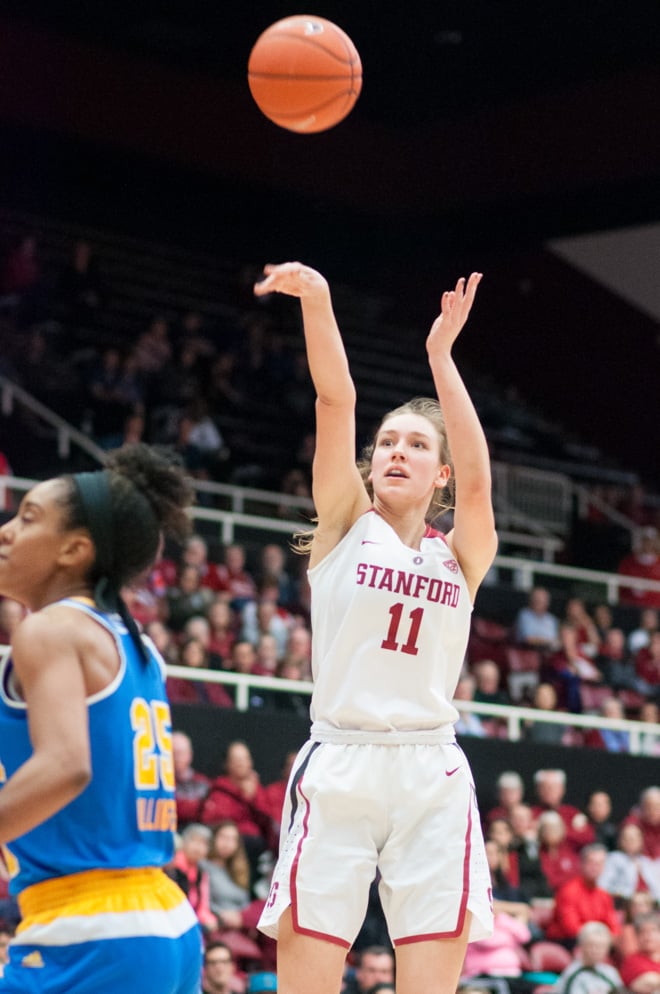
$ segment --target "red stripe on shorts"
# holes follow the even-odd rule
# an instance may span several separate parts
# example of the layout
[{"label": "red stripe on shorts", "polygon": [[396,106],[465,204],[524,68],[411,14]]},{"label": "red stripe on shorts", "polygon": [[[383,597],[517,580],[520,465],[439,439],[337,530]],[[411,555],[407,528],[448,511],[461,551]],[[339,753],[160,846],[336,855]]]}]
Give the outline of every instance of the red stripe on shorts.
[{"label": "red stripe on shorts", "polygon": [[305,813],[303,819],[303,831],[297,846],[290,873],[290,891],[292,914],[292,924],[295,932],[324,940],[341,946],[347,949],[351,948],[351,943],[339,937],[323,932],[303,927],[300,923],[298,915],[298,903],[296,881],[299,859],[303,843],[308,833],[308,825],[310,813],[310,805],[302,790],[303,777],[298,784],[298,790],[305,805]]}]

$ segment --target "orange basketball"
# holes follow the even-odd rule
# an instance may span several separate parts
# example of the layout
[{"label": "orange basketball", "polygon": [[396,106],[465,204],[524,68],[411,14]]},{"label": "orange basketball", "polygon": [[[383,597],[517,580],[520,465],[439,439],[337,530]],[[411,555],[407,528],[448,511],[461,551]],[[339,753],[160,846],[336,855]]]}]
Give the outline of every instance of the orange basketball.
[{"label": "orange basketball", "polygon": [[253,97],[263,114],[276,124],[291,131],[306,133],[318,132],[331,128],[345,118],[354,106],[362,88],[362,68],[359,53],[348,35],[332,22],[317,16],[297,15],[277,21],[264,31],[257,40],[250,54],[248,65],[248,83]]}]

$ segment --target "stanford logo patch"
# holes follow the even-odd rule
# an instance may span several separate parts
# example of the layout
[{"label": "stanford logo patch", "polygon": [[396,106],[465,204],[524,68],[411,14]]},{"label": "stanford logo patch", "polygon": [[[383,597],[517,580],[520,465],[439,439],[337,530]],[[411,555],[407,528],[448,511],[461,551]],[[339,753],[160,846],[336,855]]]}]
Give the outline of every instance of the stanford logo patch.
[{"label": "stanford logo patch", "polygon": [[444,562],[443,564],[448,570],[454,574],[458,573],[458,569],[459,569],[457,561],[453,559],[451,559]]}]

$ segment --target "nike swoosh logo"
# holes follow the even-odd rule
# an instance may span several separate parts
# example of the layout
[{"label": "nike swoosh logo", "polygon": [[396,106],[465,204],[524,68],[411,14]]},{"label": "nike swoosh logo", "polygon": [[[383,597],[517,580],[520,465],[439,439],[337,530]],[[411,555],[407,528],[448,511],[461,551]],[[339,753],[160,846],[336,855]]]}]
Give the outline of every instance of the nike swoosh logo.
[{"label": "nike swoosh logo", "polygon": [[445,772],[447,777],[450,777],[457,772],[460,768],[460,766],[457,766],[457,767],[451,770],[446,770]]},{"label": "nike swoosh logo", "polygon": [[383,544],[379,542],[371,540],[363,540],[362,539],[361,544]]}]

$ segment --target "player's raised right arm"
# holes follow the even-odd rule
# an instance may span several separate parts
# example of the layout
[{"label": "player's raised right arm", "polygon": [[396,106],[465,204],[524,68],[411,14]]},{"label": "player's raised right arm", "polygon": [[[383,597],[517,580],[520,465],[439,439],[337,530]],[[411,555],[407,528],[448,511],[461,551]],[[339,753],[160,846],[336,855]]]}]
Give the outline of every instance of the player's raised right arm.
[{"label": "player's raised right arm", "polygon": [[347,357],[333,310],[329,287],[325,278],[314,269],[296,262],[264,267],[265,279],[255,285],[255,294],[262,296],[272,291],[298,297],[301,301],[308,364],[316,392],[316,446],[313,470],[313,495],[319,522],[319,538],[328,531],[337,532],[339,536],[349,528],[355,518],[370,503],[355,464],[355,412],[356,392],[350,373]]}]

